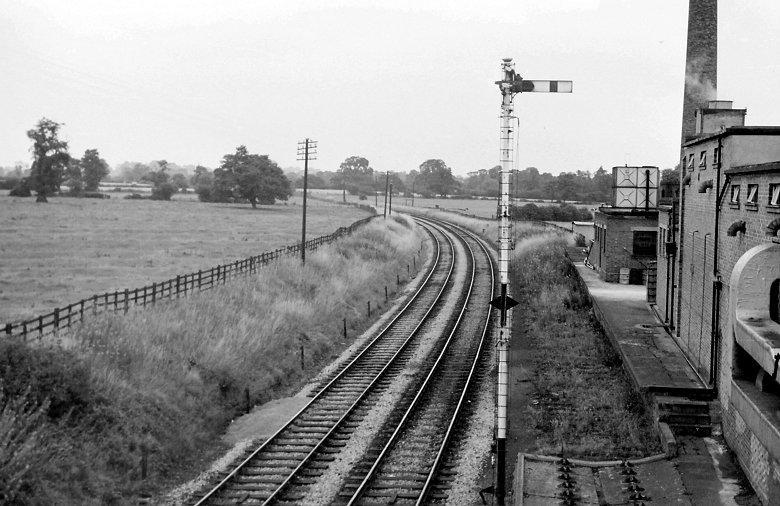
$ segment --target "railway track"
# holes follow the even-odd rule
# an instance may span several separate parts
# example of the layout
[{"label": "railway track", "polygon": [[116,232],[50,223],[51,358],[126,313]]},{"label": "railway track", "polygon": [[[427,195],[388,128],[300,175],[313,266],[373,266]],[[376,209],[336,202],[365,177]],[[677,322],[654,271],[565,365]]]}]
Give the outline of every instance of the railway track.
[{"label": "railway track", "polygon": [[[423,383],[418,388],[402,417],[391,426],[393,432],[374,458],[370,452],[351,474],[364,477],[361,481],[346,484],[338,496],[349,505],[364,504],[419,504],[446,500],[451,474],[449,467],[445,464],[448,448],[467,403],[467,397],[477,377],[477,369],[484,349],[489,343],[490,306],[473,304],[462,308],[460,319],[465,322],[452,330]],[[466,243],[473,256],[482,256],[472,280],[469,294],[483,300],[492,300],[494,293],[495,280],[493,264],[490,254],[482,242],[468,233]]]},{"label": "railway track", "polygon": [[[464,316],[470,315],[467,302],[474,293],[474,279],[482,278],[477,271],[489,267],[491,278],[487,283],[492,291],[492,263],[485,249],[477,259],[474,254],[476,239],[462,239],[441,224],[420,220],[434,243],[434,262],[419,289],[378,335],[329,381],[294,418],[256,449],[195,504],[258,504],[306,502],[312,487],[327,478],[327,469],[351,442],[352,435],[384,394],[408,372],[410,361],[418,355],[431,335],[444,336],[430,342],[423,370],[415,375],[387,419],[407,423],[415,417],[408,416],[412,407],[436,395],[431,386],[433,381],[463,383],[465,377],[472,377],[474,366],[466,375],[452,372],[458,367],[446,365],[455,355],[466,353],[468,348],[458,337],[467,326],[461,326]],[[395,439],[386,422],[372,440],[373,448]],[[444,438],[436,437],[440,449],[445,447],[454,422],[448,422]],[[477,340],[480,344],[471,346],[472,362],[476,361],[483,340]],[[374,497],[367,487],[358,487],[359,497]],[[487,312],[485,301],[471,306],[482,308],[485,329]],[[423,491],[431,489],[436,473],[432,471]],[[452,401],[458,411],[463,402],[463,394]],[[343,500],[348,493],[346,485],[335,500]],[[371,449],[366,455],[381,455]],[[378,470],[370,476],[385,476]],[[359,472],[360,464],[349,475]]]}]

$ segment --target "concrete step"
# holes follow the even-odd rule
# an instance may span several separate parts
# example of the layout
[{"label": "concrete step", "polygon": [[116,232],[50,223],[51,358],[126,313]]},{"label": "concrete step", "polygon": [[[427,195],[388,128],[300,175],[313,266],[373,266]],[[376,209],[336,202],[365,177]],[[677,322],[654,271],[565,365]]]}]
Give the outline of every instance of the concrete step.
[{"label": "concrete step", "polygon": [[710,424],[705,426],[701,425],[687,424],[669,424],[673,432],[677,435],[709,436],[712,434],[712,428]]},{"label": "concrete step", "polygon": [[710,403],[706,401],[690,399],[682,397],[657,395],[653,399],[659,413],[672,413],[681,414],[685,413],[692,414],[705,414],[709,415],[710,409]]},{"label": "concrete step", "polygon": [[659,421],[665,422],[671,426],[678,425],[694,425],[707,426],[711,425],[711,420],[709,414],[688,414],[666,413],[660,413],[658,417]]}]

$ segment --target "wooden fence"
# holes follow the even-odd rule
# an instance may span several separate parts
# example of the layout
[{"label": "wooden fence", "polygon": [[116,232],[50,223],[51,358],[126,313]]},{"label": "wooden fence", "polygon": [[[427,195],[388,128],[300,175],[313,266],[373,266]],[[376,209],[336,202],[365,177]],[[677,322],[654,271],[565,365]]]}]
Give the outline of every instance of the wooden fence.
[{"label": "wooden fence", "polygon": [[[28,338],[38,338],[58,332],[84,320],[87,315],[93,315],[103,311],[122,311],[126,313],[131,307],[152,305],[163,299],[178,298],[191,292],[207,290],[237,275],[255,273],[258,268],[282,257],[295,255],[300,253],[302,245],[298,243],[227,264],[218,265],[210,269],[177,276],[173,278],[136,289],[127,289],[95,295],[60,308],[55,308],[52,312],[24,321],[8,323],[0,327],[0,336]],[[303,246],[308,250],[314,250],[323,245],[331,243],[340,238],[350,234],[376,216],[370,216],[345,227],[341,227],[333,233],[308,240]]]}]

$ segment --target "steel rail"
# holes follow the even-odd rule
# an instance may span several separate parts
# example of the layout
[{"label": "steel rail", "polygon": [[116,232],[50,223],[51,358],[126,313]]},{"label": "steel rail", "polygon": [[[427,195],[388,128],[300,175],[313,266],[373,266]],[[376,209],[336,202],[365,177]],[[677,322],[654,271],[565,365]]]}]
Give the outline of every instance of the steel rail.
[{"label": "steel rail", "polygon": [[[358,487],[353,493],[352,497],[347,504],[353,506],[359,499],[376,473],[379,467],[397,441],[401,432],[416,409],[421,398],[432,383],[432,379],[438,371],[453,340],[460,327],[460,323],[468,305],[474,285],[474,279],[476,275],[476,262],[474,262],[466,300],[458,316],[457,320],[436,360],[414,398],[380,453],[379,453],[370,469]],[[470,371],[469,378],[476,366],[484,341],[485,334],[489,321],[490,310],[486,317],[486,323],[481,340]],[[494,289],[494,284],[492,258],[482,246],[491,267],[491,296]],[[475,259],[475,255],[469,244],[464,240],[471,257]],[[464,386],[459,406],[469,385],[468,381]]]},{"label": "steel rail", "polygon": [[290,482],[318,451],[321,450],[327,440],[342,424],[355,409],[368,395],[372,391],[374,387],[384,376],[387,370],[394,364],[396,360],[405,349],[426,321],[428,317],[433,310],[444,291],[454,269],[454,253],[455,247],[450,238],[445,234],[443,234],[453,248],[453,261],[450,266],[450,270],[446,279],[433,304],[431,305],[404,342],[380,371],[375,376],[344,413],[332,426],[320,440],[299,463],[296,467],[268,498],[261,504],[265,505],[270,504],[287,486]]},{"label": "steel rail", "polygon": [[[456,424],[465,403],[466,395],[471,387],[485,344],[488,338],[488,330],[490,326],[490,317],[492,310],[491,306],[487,305],[487,312],[480,342],[465,385],[462,391],[456,407],[449,424],[434,461],[415,505],[419,506],[423,504],[432,486],[434,479],[442,461],[446,450],[455,431]],[[469,235],[478,243],[488,259],[490,267],[491,287],[491,292],[490,299],[492,300],[495,295],[495,263],[493,258],[482,239],[472,232],[468,231],[461,227],[456,225],[455,227],[462,230]]]},{"label": "steel rail", "polygon": [[[430,280],[440,263],[441,257],[441,245],[439,241],[429,229],[425,228],[431,238],[436,248],[435,258],[427,275],[416,291],[399,311],[377,335],[324,387],[304,406],[279,429],[229,472],[223,479],[196,502],[194,506],[200,506],[206,504],[211,499],[239,474],[242,469],[292,425],[298,418],[302,414],[325,395],[335,383],[343,378],[351,369],[356,362],[365,357],[378,341],[388,333],[392,328],[409,310],[418,299],[422,292],[427,288]],[[442,285],[442,287],[418,326],[414,329],[401,347],[403,349],[414,335],[438,302],[450,279],[455,263],[453,246],[453,258],[446,278]],[[394,360],[399,353],[395,353],[390,361]],[[382,371],[386,370],[386,366]]]}]

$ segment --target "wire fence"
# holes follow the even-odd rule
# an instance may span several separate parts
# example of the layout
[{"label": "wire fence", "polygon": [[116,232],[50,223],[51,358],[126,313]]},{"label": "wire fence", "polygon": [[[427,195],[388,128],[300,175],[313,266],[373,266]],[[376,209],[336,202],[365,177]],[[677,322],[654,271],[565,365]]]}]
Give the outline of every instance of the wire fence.
[{"label": "wire fence", "polygon": [[21,337],[22,339],[39,338],[50,335],[83,321],[86,317],[106,311],[121,311],[127,313],[131,307],[152,305],[164,299],[178,298],[191,292],[207,290],[225,282],[235,276],[256,273],[257,269],[283,257],[299,254],[302,248],[313,250],[349,235],[376,216],[370,216],[357,221],[346,227],[341,227],[333,233],[308,240],[304,244],[298,243],[244,259],[191,273],[180,275],[170,279],[139,288],[119,290],[92,296],[28,320],[9,323],[0,326],[0,335],[7,337]]}]

